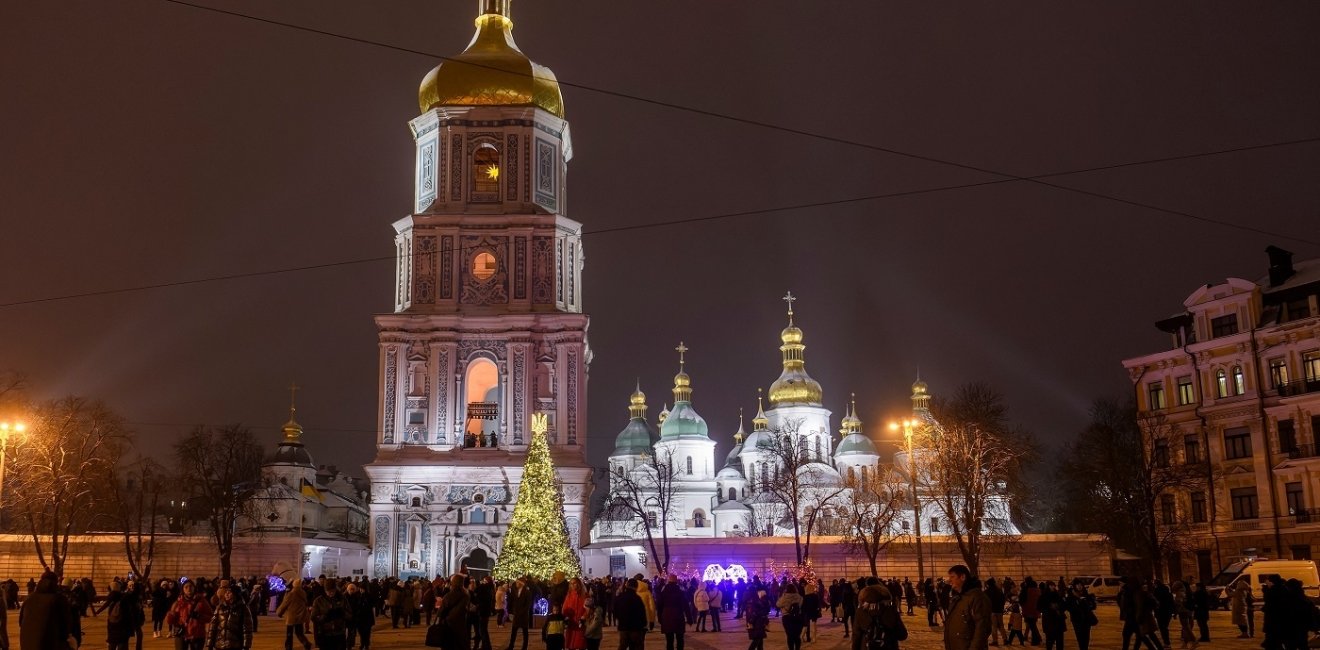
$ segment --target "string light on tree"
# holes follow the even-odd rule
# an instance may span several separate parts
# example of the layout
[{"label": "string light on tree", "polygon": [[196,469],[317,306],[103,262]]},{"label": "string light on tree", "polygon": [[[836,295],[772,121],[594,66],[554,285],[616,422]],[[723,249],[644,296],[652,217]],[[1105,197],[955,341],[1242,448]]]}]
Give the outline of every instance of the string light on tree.
[{"label": "string light on tree", "polygon": [[506,539],[493,572],[493,577],[498,580],[510,580],[527,575],[548,581],[556,571],[563,571],[567,577],[575,577],[581,574],[579,561],[571,546],[563,506],[563,496],[550,454],[546,434],[548,428],[547,415],[537,412],[532,419],[532,435],[514,510]]}]

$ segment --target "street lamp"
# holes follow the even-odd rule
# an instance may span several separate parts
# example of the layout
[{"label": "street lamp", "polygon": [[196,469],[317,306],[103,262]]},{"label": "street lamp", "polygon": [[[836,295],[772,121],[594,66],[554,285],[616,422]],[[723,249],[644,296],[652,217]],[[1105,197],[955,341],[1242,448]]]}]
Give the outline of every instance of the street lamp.
[{"label": "street lamp", "polygon": [[3,518],[3,494],[7,447],[11,435],[21,434],[26,428],[26,424],[20,421],[4,421],[0,423],[0,526],[2,526]]},{"label": "street lamp", "polygon": [[917,419],[905,419],[899,422],[890,423],[889,428],[895,431],[901,429],[904,435],[908,459],[908,471],[910,482],[911,496],[914,514],[914,529],[918,562],[919,584],[924,584],[924,563],[921,530],[921,511],[920,504],[917,494],[916,473],[913,436],[914,428],[922,423]]}]

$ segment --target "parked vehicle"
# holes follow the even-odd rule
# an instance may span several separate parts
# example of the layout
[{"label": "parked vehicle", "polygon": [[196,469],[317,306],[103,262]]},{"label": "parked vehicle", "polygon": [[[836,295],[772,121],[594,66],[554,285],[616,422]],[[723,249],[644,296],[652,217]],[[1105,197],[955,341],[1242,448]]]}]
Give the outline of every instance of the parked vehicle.
[{"label": "parked vehicle", "polygon": [[1073,585],[1081,584],[1087,588],[1088,592],[1098,600],[1115,600],[1122,585],[1120,576],[1079,576],[1073,579]]},{"label": "parked vehicle", "polygon": [[1286,560],[1246,559],[1231,564],[1218,574],[1206,587],[1213,602],[1223,609],[1229,609],[1230,595],[1238,583],[1245,581],[1251,588],[1259,607],[1262,597],[1261,587],[1273,576],[1279,576],[1286,580],[1295,578],[1301,581],[1305,593],[1313,600],[1320,600],[1320,573],[1314,560]]}]

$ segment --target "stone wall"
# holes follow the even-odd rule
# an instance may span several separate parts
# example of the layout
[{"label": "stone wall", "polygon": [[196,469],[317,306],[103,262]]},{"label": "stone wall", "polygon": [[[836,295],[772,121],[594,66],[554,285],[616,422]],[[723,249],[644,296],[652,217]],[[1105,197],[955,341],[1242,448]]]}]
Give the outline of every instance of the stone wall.
[{"label": "stone wall", "polygon": [[[1049,578],[1110,574],[1113,553],[1100,535],[1052,535],[1030,534],[1020,536],[1009,542],[988,545],[982,553],[981,577],[1003,576]],[[792,538],[753,537],[749,538],[684,539],[670,540],[671,570],[683,574],[700,573],[710,564],[743,566],[749,574],[765,574],[794,566],[797,562]],[[823,578],[870,576],[870,565],[865,555],[851,553],[838,537],[815,537],[810,552],[814,569]],[[583,551],[584,572],[594,576],[609,575],[612,554],[617,575],[620,554],[625,562],[623,575],[652,574],[651,566],[644,569],[638,562],[638,553],[646,554],[650,565],[650,547],[630,540],[622,543],[599,542]],[[918,578],[918,565],[914,544],[896,543],[881,553],[877,560],[877,573],[881,576]],[[964,562],[953,541],[923,539],[925,576],[943,576],[949,567]]]},{"label": "stone wall", "polygon": [[[155,555],[151,573],[152,577],[215,576],[220,572],[219,558],[213,539],[203,536],[162,535],[157,538]],[[70,538],[69,552],[64,573],[69,577],[90,577],[100,586],[114,577],[126,575],[129,571],[122,535],[102,534]],[[266,576],[277,569],[286,570],[298,561],[298,539],[294,537],[236,538],[232,557],[232,574]],[[367,549],[363,544],[325,540],[303,539],[307,562],[304,573],[315,576],[324,572],[350,576],[366,569]],[[43,569],[36,555],[31,537],[22,535],[0,535],[0,580],[11,577],[21,584],[40,575]]]}]

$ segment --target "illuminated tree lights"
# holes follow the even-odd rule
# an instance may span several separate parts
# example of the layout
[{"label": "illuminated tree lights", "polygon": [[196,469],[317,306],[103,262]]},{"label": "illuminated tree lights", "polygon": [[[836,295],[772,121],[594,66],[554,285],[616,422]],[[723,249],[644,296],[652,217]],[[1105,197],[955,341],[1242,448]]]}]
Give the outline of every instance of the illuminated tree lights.
[{"label": "illuminated tree lights", "polygon": [[556,571],[563,571],[567,577],[580,576],[579,560],[571,546],[564,514],[562,493],[555,473],[546,438],[547,423],[544,414],[534,414],[533,419],[532,434],[514,511],[503,547],[493,571],[493,577],[499,580],[511,580],[528,574],[542,580],[549,580]]}]

